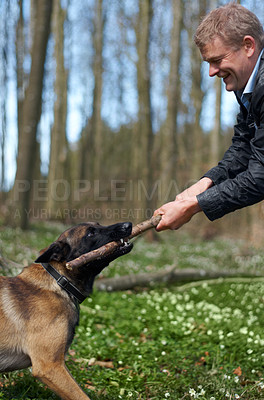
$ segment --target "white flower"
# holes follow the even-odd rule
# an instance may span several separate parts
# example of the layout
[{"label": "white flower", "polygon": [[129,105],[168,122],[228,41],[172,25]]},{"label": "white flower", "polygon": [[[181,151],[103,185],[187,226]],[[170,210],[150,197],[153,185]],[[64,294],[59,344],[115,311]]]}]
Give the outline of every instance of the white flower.
[{"label": "white flower", "polygon": [[169,398],[170,397],[170,393],[168,392],[165,393],[165,398]]},{"label": "white flower", "polygon": [[192,397],[196,395],[196,391],[192,388],[190,388],[189,391],[189,393],[191,396]]},{"label": "white flower", "polygon": [[261,388],[259,389],[264,389],[264,382],[261,382],[257,385]]},{"label": "white flower", "polygon": [[240,328],[239,332],[242,334],[248,334],[248,328],[247,327],[243,327],[241,328]]},{"label": "white flower", "polygon": [[240,396],[237,394],[235,394],[235,399],[240,399]]}]

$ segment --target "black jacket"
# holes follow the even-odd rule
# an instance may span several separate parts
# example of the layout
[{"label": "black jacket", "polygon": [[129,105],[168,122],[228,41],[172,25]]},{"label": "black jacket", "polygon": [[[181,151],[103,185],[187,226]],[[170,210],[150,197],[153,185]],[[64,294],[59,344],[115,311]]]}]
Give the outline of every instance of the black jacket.
[{"label": "black jacket", "polygon": [[240,111],[237,117],[237,123],[234,127],[234,135],[232,139],[232,144],[225,154],[223,158],[216,167],[209,170],[204,176],[209,178],[213,181],[214,185],[204,192],[197,196],[199,204],[206,215],[211,220],[219,218],[226,214],[236,210],[256,203],[264,199],[264,52],[261,59],[255,87],[250,100],[250,107],[248,112],[244,105],[240,103]]}]

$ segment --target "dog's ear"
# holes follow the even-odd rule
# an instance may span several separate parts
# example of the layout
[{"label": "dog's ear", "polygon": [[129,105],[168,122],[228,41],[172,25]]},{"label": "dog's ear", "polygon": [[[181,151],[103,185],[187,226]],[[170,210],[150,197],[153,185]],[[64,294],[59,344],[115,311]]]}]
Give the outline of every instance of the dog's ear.
[{"label": "dog's ear", "polygon": [[47,247],[43,249],[42,248],[39,252],[39,255],[41,255],[45,253],[48,249],[48,247]]},{"label": "dog's ear", "polygon": [[66,260],[71,250],[70,246],[66,243],[59,241],[52,243],[48,248],[44,250],[40,256],[35,260],[36,263],[41,262],[45,262],[56,261],[61,262]]}]

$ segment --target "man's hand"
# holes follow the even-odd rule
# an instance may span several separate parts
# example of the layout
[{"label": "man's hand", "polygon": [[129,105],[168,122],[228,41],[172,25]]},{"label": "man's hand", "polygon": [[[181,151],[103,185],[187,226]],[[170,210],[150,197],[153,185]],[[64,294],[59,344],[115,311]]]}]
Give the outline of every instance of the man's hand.
[{"label": "man's hand", "polygon": [[186,223],[191,219],[193,215],[202,210],[201,209],[197,200],[195,196],[186,200],[185,199],[181,200],[176,200],[168,203],[164,205],[155,211],[153,215],[161,214],[162,218],[160,222],[156,228],[157,231],[161,231],[166,229],[170,229],[175,230],[179,228]]},{"label": "man's hand", "polygon": [[206,190],[214,184],[209,178],[202,178],[202,179],[178,195],[174,201],[165,204],[155,211],[153,215],[161,214],[162,218],[159,224],[157,225],[156,230],[160,231],[168,229],[176,230],[186,223],[189,222],[193,215],[201,211],[202,211],[200,207],[196,196]]}]

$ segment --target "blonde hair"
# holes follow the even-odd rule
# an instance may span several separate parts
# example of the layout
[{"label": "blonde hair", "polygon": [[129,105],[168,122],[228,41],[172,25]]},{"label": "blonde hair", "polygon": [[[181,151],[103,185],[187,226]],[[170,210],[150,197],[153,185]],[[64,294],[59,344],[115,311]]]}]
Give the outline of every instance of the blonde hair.
[{"label": "blonde hair", "polygon": [[250,35],[255,39],[258,49],[261,50],[264,45],[264,33],[263,28],[257,16],[246,8],[236,3],[232,2],[213,10],[207,15],[203,19],[199,25],[194,36],[194,40],[199,49],[202,50],[206,44],[207,44],[217,37],[221,39],[223,43],[237,50],[242,46],[243,39],[246,35]]}]

